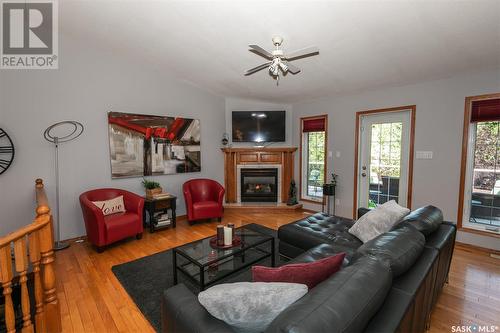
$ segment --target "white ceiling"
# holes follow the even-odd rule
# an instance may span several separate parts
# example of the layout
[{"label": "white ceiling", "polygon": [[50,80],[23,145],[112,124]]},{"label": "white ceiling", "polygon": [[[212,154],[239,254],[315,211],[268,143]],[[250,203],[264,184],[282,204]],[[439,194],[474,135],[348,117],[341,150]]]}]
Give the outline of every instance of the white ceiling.
[{"label": "white ceiling", "polygon": [[[111,47],[121,53],[150,63],[166,73],[177,76],[223,96],[233,96],[283,102],[292,102],[329,95],[348,94],[388,86],[394,86],[447,77],[460,72],[500,67],[500,0],[442,1],[195,1],[75,1],[59,1],[60,30],[83,36],[92,36],[92,41]],[[294,61],[303,71],[297,75],[287,75],[278,86],[265,70],[247,77],[243,75],[246,70],[262,63],[266,60],[248,51],[247,44],[257,44],[267,49],[272,49],[271,37],[275,35],[284,36],[283,48],[289,51],[312,45],[319,46],[320,55]]]}]

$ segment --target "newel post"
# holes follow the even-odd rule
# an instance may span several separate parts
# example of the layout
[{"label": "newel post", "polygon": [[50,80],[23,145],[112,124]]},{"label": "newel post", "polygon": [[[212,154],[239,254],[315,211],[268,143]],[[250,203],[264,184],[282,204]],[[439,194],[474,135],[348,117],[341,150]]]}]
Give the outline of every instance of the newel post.
[{"label": "newel post", "polygon": [[39,238],[41,258],[41,277],[43,290],[43,294],[47,332],[51,332],[60,333],[62,330],[60,312],[60,305],[58,301],[56,289],[56,278],[54,265],[55,255],[53,248],[54,243],[53,230],[53,223],[52,218],[45,193],[43,189],[43,183],[41,179],[36,179],[37,205],[36,211],[37,219],[40,223],[45,223],[49,218],[49,223],[45,224],[39,231]]},{"label": "newel post", "polygon": [[60,305],[57,298],[56,287],[56,281],[54,263],[55,255],[53,249],[53,240],[51,227],[51,223],[49,223],[40,230],[40,234],[41,264],[42,282],[44,293],[44,298],[47,332],[61,332]]}]

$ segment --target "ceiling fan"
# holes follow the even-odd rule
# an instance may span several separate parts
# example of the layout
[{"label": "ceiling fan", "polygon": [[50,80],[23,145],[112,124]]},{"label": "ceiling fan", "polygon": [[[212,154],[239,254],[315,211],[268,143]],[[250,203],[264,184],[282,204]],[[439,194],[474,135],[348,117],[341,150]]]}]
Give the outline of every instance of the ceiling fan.
[{"label": "ceiling fan", "polygon": [[297,67],[291,64],[290,61],[319,54],[319,49],[316,47],[308,47],[286,54],[281,50],[281,45],[283,41],[283,37],[278,36],[271,38],[276,50],[269,52],[257,45],[249,45],[250,51],[262,56],[270,61],[246,71],[245,75],[247,76],[257,72],[263,69],[268,68],[270,74],[279,82],[280,70],[284,75],[288,72],[295,74],[299,73],[301,70]]}]

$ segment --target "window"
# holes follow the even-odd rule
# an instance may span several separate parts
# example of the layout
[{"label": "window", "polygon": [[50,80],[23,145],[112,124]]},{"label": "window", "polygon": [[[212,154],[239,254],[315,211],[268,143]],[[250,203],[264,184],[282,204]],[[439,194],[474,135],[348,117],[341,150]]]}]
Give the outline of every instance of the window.
[{"label": "window", "polygon": [[374,208],[381,204],[391,200],[398,202],[399,196],[399,184],[402,160],[403,122],[386,122],[384,123],[375,123],[371,125],[371,139],[369,171],[369,199],[368,208]]},{"label": "window", "polygon": [[465,165],[461,185],[463,191],[460,203],[462,208],[458,215],[463,227],[487,232],[500,233],[500,95],[499,98],[474,100],[469,98],[467,102],[464,133],[467,133],[467,141],[464,145]]},{"label": "window", "polygon": [[326,167],[326,154],[327,132],[327,115],[313,117],[301,118],[301,131],[302,135],[301,144],[301,181],[300,186],[301,196],[301,200],[309,200],[321,202],[323,197],[322,192],[322,187],[325,181]]}]

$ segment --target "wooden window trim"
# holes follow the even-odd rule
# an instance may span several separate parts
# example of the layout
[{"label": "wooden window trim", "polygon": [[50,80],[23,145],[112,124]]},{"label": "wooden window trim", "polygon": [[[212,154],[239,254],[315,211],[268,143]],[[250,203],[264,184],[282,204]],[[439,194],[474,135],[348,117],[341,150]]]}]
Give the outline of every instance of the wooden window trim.
[{"label": "wooden window trim", "polygon": [[488,94],[473,96],[465,97],[463,132],[462,144],[461,167],[460,175],[459,196],[458,201],[457,224],[457,229],[466,232],[500,238],[499,234],[492,233],[462,226],[464,203],[465,180],[466,176],[467,162],[468,145],[472,102],[475,101],[500,98],[500,93],[494,93],[492,94]]},{"label": "wooden window trim", "polygon": [[353,211],[352,213],[353,219],[357,219],[358,185],[358,173],[359,151],[359,128],[361,117],[364,115],[376,114],[393,112],[410,111],[411,115],[410,116],[410,139],[408,167],[407,196],[407,207],[411,210],[412,198],[413,166],[414,156],[415,118],[416,120],[416,105],[406,105],[408,106],[403,106],[388,108],[369,110],[356,112],[355,131],[355,144],[354,167],[353,206]]},{"label": "wooden window trim", "polygon": [[303,171],[302,167],[303,157],[303,126],[304,120],[320,119],[324,119],[325,123],[325,144],[324,159],[325,163],[324,168],[324,179],[327,180],[327,168],[328,162],[327,157],[328,153],[328,115],[326,114],[321,115],[304,117],[300,117],[300,135],[299,158],[299,200],[310,203],[319,204],[324,204],[324,198],[317,200],[312,200],[309,198],[304,198],[302,191],[302,179]]}]

